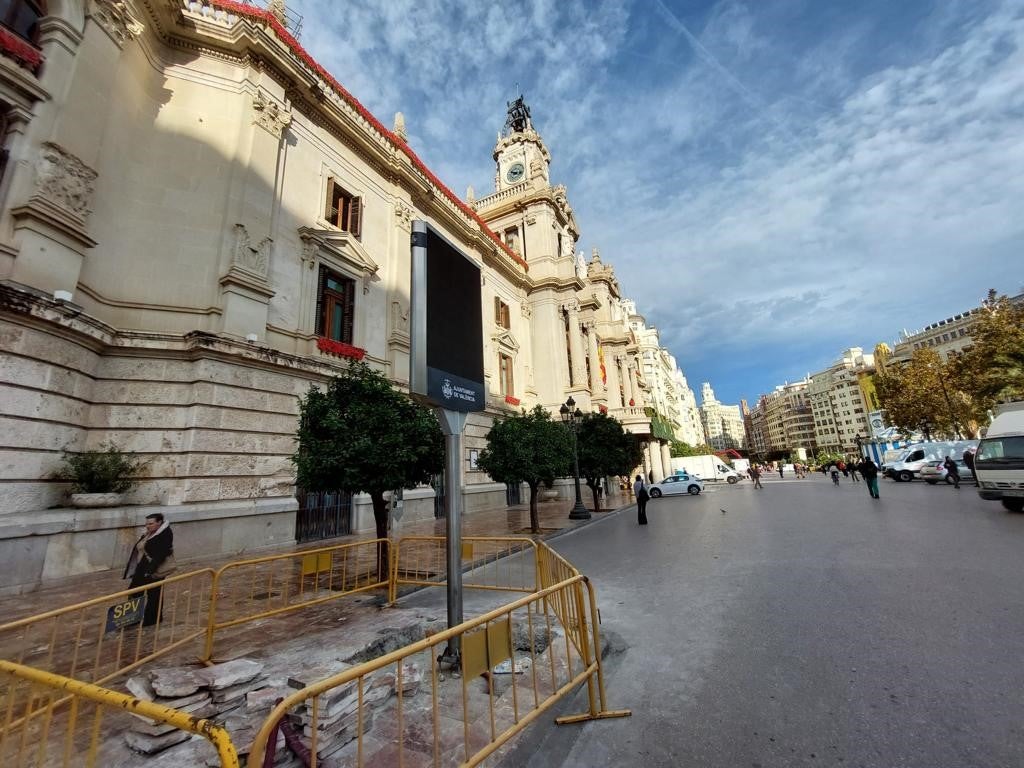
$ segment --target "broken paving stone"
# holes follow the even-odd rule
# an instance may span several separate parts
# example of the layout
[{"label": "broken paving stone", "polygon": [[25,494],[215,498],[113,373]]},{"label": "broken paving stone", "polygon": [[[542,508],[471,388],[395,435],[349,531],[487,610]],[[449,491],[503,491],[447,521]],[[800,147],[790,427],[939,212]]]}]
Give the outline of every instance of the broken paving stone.
[{"label": "broken paving stone", "polygon": [[126,731],[124,735],[127,746],[134,751],[149,755],[155,754],[181,742],[188,740],[193,735],[185,731],[175,730],[160,736],[150,736],[132,731]]},{"label": "broken paving stone", "polygon": [[134,721],[130,726],[130,730],[134,732],[154,737],[161,736],[176,730],[175,726],[162,723],[157,723],[147,720]]},{"label": "broken paving stone", "polygon": [[140,676],[132,676],[126,681],[125,686],[129,693],[137,699],[148,701],[153,701],[155,698],[155,694],[148,680]]},{"label": "broken paving stone", "polygon": [[292,688],[300,690],[308,686],[339,674],[349,669],[352,665],[342,661],[336,660],[309,666],[300,673],[287,679],[287,685]]},{"label": "broken paving stone", "polygon": [[282,699],[294,692],[293,689],[283,686],[274,686],[270,686],[251,691],[246,694],[246,711],[250,713],[264,712],[268,712],[275,706],[278,699]]},{"label": "broken paving stone", "polygon": [[168,698],[178,698],[190,696],[198,691],[201,686],[205,684],[203,680],[197,677],[196,670],[186,669],[180,668],[165,668],[152,670],[149,675],[152,689],[158,696]]},{"label": "broken paving stone", "polygon": [[195,677],[203,684],[207,685],[212,690],[219,690],[235,686],[253,680],[263,671],[264,664],[248,659],[237,659],[208,667],[194,672]]},{"label": "broken paving stone", "polygon": [[212,699],[215,704],[225,704],[243,698],[250,692],[264,686],[266,682],[264,678],[257,678],[257,679],[212,691]]}]

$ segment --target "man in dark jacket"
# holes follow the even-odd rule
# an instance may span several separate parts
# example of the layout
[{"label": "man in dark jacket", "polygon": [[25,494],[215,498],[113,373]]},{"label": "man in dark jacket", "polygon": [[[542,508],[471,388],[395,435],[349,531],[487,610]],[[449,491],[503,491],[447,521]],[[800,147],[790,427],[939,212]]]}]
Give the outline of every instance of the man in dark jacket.
[{"label": "man in dark jacket", "polygon": [[946,456],[943,464],[947,472],[948,478],[954,483],[954,488],[959,489],[961,480],[956,462],[951,456]]},{"label": "man in dark jacket", "polygon": [[865,457],[861,463],[856,467],[863,478],[872,498],[879,500],[878,469],[874,462],[869,458]]},{"label": "man in dark jacket", "polygon": [[970,471],[972,480],[976,483],[975,468],[974,469],[975,461],[975,448],[969,448],[965,450],[962,458],[964,463]]},{"label": "man in dark jacket", "polygon": [[[122,578],[130,578],[130,588],[160,583],[174,569],[173,532],[161,513],[146,515],[144,532],[133,548]],[[143,622],[144,627],[154,625],[162,613],[160,607],[162,587],[156,586],[145,591],[146,599]]]}]

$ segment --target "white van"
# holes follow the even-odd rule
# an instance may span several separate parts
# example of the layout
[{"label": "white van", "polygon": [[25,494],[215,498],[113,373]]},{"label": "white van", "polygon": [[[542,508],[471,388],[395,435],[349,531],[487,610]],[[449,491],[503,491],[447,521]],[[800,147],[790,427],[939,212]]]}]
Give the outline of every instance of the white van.
[{"label": "white van", "polygon": [[967,448],[978,446],[978,440],[963,440],[961,441],[938,441],[915,444],[907,447],[901,455],[894,461],[885,463],[883,467],[883,474],[897,481],[908,482],[913,480],[924,466],[932,462],[942,461],[946,456],[961,457]]},{"label": "white van", "polygon": [[1024,512],[1024,401],[1002,405],[979,446],[975,459],[975,473],[978,481],[979,495],[985,500],[999,500],[1008,511]]}]

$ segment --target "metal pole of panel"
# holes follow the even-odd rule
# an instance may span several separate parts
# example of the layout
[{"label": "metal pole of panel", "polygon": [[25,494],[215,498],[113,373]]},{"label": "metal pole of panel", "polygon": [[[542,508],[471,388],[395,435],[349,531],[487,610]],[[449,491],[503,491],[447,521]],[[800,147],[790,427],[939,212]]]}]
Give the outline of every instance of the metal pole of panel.
[{"label": "metal pole of panel", "polygon": [[410,325],[413,335],[410,352],[410,391],[424,396],[427,392],[427,346],[426,342],[427,328],[427,304],[426,300],[427,286],[426,266],[427,254],[427,223],[421,220],[414,220],[412,224],[411,245],[412,270],[410,304]]},{"label": "metal pole of panel", "polygon": [[[449,629],[463,622],[462,572],[461,567],[461,521],[463,489],[461,473],[461,463],[464,427],[467,419],[467,413],[438,408],[436,412],[445,437],[446,451],[445,469],[446,551],[447,577],[447,625]],[[460,638],[456,636],[450,639],[441,660],[454,667],[459,665],[460,655]]]}]

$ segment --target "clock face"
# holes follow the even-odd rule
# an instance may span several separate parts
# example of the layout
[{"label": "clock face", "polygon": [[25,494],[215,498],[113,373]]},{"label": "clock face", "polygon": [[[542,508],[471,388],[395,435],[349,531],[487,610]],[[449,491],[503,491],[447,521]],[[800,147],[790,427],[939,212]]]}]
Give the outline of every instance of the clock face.
[{"label": "clock face", "polygon": [[515,183],[521,180],[525,174],[525,168],[522,162],[517,162],[508,167],[506,174],[506,178],[508,182]]}]

